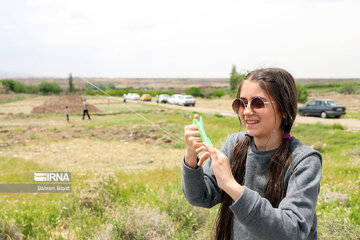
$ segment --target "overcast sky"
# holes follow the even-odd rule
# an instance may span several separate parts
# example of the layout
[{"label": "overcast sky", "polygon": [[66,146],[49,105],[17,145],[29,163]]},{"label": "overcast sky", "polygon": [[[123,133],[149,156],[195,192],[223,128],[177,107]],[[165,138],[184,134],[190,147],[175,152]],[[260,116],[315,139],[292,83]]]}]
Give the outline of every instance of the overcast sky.
[{"label": "overcast sky", "polygon": [[0,0],[0,72],[10,72],[24,73],[41,76],[67,77],[71,71],[73,76],[96,77],[228,77],[233,64],[239,69],[253,69],[261,67],[283,67],[298,78],[309,77],[338,77],[349,78],[360,77],[360,0],[253,0],[249,1],[233,0],[70,0]]}]

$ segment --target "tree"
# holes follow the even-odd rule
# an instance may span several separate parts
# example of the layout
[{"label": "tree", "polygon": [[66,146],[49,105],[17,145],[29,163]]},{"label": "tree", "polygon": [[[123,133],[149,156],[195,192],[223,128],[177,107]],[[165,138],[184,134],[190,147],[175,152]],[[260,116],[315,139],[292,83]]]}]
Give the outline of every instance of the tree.
[{"label": "tree", "polygon": [[245,71],[238,72],[235,65],[233,65],[232,68],[232,70],[230,74],[230,78],[229,80],[230,86],[230,90],[233,91],[237,90],[238,87],[242,80],[244,80],[249,71],[245,70]]},{"label": "tree", "polygon": [[72,72],[71,74],[70,72],[68,80],[69,84],[69,92],[74,92],[75,90],[73,82]]},{"label": "tree", "polygon": [[27,92],[27,88],[23,83],[15,81],[11,79],[3,79],[5,80],[1,80],[2,85],[6,87],[8,89],[16,93],[25,93]]},{"label": "tree", "polygon": [[233,64],[231,74],[230,73],[230,78],[229,83],[230,81],[230,90],[235,90],[237,88],[238,80],[238,74],[236,68],[235,64],[234,66]]}]

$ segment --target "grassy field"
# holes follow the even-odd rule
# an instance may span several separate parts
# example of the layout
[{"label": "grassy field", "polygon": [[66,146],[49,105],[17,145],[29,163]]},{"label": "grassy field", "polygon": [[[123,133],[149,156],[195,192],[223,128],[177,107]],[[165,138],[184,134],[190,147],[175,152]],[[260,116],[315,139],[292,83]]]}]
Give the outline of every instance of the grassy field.
[{"label": "grassy field", "polygon": [[359,80],[355,80],[353,81],[341,81],[325,82],[321,82],[305,83],[304,85],[309,92],[340,92],[344,91],[345,87],[348,85],[350,85],[355,92],[359,93],[360,89],[360,82]]},{"label": "grassy field", "polygon": [[[185,147],[183,139],[183,127],[191,122],[189,114],[182,111],[136,103],[106,105],[103,98],[94,98],[90,101],[103,110],[104,114],[92,115],[92,121],[82,120],[80,115],[71,115],[69,125],[63,115],[31,115],[27,113],[31,107],[44,101],[46,97],[38,97],[0,105],[0,154],[0,183],[33,183],[33,171],[72,171],[72,193],[0,193],[0,239],[83,239],[210,239],[217,208],[204,209],[191,206],[185,199],[181,191],[181,160]],[[323,156],[323,175],[317,210],[319,239],[360,239],[360,133],[343,130],[342,125],[296,124],[292,134],[321,152]],[[204,115],[205,127],[215,146],[219,148],[228,135],[239,130],[240,126],[236,119],[212,115]]]}]

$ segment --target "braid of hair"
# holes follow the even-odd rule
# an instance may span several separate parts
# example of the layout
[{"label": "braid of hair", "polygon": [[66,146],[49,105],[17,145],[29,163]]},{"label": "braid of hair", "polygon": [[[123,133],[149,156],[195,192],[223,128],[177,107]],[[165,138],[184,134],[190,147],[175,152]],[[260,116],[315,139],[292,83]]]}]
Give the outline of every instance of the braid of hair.
[{"label": "braid of hair", "polygon": [[264,197],[269,200],[273,207],[277,208],[282,199],[285,197],[284,180],[285,172],[289,164],[292,168],[292,159],[290,151],[290,140],[282,140],[281,144],[272,157],[268,166],[268,181],[266,185],[264,193]]},{"label": "braid of hair", "polygon": [[[232,232],[233,214],[229,207],[230,207],[233,202],[232,198],[226,193],[224,193],[224,197],[219,210],[216,221],[216,226],[215,239],[220,240],[232,240]],[[235,178],[238,183],[243,184],[245,176],[245,171],[247,152],[248,148],[250,145],[252,137],[246,136],[243,140],[236,144],[234,148],[232,160],[231,165],[232,172]]]}]

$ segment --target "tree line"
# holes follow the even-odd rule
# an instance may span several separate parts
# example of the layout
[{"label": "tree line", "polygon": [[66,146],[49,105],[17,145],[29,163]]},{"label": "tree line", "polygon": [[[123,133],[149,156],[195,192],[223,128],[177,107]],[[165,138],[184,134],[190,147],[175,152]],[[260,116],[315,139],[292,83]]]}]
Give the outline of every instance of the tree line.
[{"label": "tree line", "polygon": [[44,81],[42,82],[38,85],[32,85],[28,86],[20,82],[15,81],[11,79],[2,79],[4,80],[0,80],[1,84],[7,88],[7,90],[11,91],[15,93],[24,93],[39,94],[37,93],[46,94],[53,94],[51,93],[58,94],[60,93],[64,90],[55,82],[48,82]]},{"label": "tree line", "polygon": [[[65,91],[71,94],[79,90],[74,87],[72,74],[70,72],[68,79],[68,87],[66,90],[62,89],[56,81],[50,82],[43,81],[38,85],[32,85],[28,86],[20,82],[10,79],[6,79],[0,80],[0,83],[10,91],[17,93],[21,93],[42,94],[46,95],[53,94],[59,94]],[[235,98],[237,93],[238,86],[244,79],[249,72],[248,70],[237,70],[235,65],[233,65],[230,73],[229,82],[229,88],[197,87],[185,88],[185,94],[195,96],[193,97],[212,98],[219,98],[223,96],[228,95]],[[335,82],[331,83],[323,83],[297,84],[298,96],[298,103],[306,103],[308,100],[308,89],[309,91],[333,90],[345,94],[355,94],[360,93],[360,82]],[[98,88],[113,96],[122,96],[128,93],[149,94],[153,96],[161,94],[174,94],[175,92],[171,90],[165,91],[166,90],[141,89],[127,88],[117,89],[114,84],[115,83],[103,83],[97,84]],[[88,83],[85,87],[85,94],[90,95],[100,95],[104,93]]]}]

